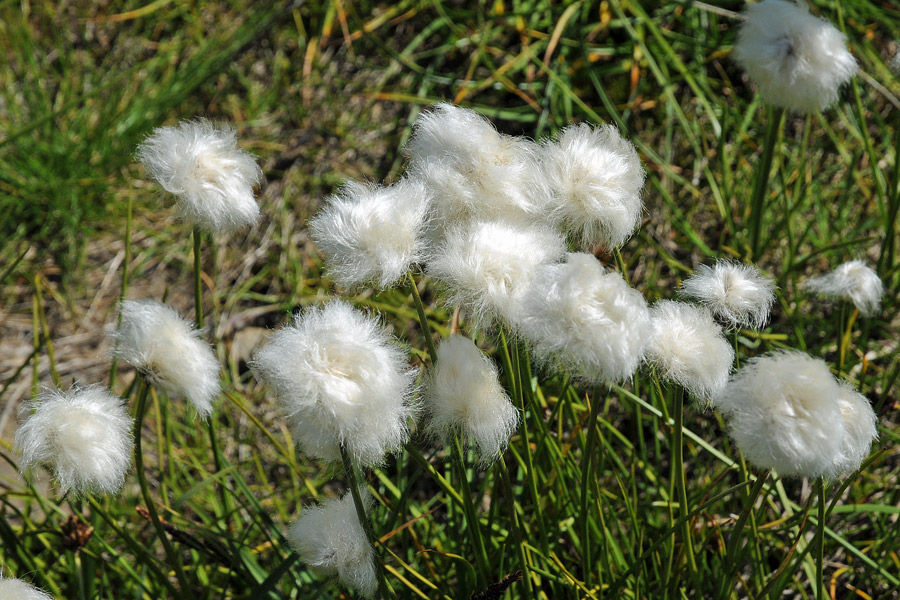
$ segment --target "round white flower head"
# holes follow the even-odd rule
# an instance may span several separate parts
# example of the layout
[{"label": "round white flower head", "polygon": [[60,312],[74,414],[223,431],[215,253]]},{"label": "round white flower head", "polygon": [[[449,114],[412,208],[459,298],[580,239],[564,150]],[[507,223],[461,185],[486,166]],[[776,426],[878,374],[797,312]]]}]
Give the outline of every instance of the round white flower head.
[{"label": "round white flower head", "polygon": [[774,292],[774,282],[762,274],[755,266],[722,259],[713,266],[699,265],[693,275],[683,282],[682,294],[700,302],[712,311],[715,316],[723,320],[731,327],[747,327],[757,330],[762,328],[768,319],[770,309],[775,299]]},{"label": "round white flower head", "polygon": [[437,360],[430,374],[424,408],[430,416],[429,430],[440,437],[455,432],[461,434],[476,448],[482,464],[489,464],[498,457],[505,447],[518,422],[518,411],[513,406],[499,382],[497,366],[469,339],[460,335],[454,335],[441,342],[437,352]]},{"label": "round white flower head", "polygon": [[112,354],[134,366],[153,384],[173,395],[188,399],[202,418],[212,413],[212,403],[220,392],[219,375],[219,364],[210,346],[201,337],[202,333],[178,315],[177,311],[161,303],[150,300],[122,301],[121,308],[122,323],[118,330],[109,334],[117,343]]},{"label": "round white flower head", "polygon": [[38,588],[19,579],[9,578],[0,578],[0,597],[4,600],[52,600],[52,597]]},{"label": "round white flower head", "polygon": [[402,446],[408,439],[407,419],[415,412],[411,401],[415,372],[409,368],[404,351],[394,344],[379,322],[341,301],[333,301],[320,308],[312,308],[294,317],[294,323],[275,332],[268,343],[257,352],[253,364],[257,376],[272,389],[284,413],[289,417],[293,435],[306,453],[328,461],[341,461],[341,443],[359,465],[368,466],[380,464],[386,453]]},{"label": "round white flower head", "polygon": [[605,270],[593,255],[584,253],[569,253],[565,263],[547,264],[538,267],[523,302],[522,317],[517,323],[519,332],[532,346],[534,357],[547,364],[559,363],[577,377],[590,382],[620,381],[631,377],[641,362],[650,327],[648,308],[642,295],[627,284],[619,273]]},{"label": "round white flower head", "polygon": [[714,400],[725,388],[734,358],[734,351],[724,336],[721,328],[714,320],[711,313],[705,308],[668,300],[659,300],[650,308],[652,329],[646,352],[647,361],[655,367],[662,378],[675,381],[697,398],[706,402]]},{"label": "round white flower head", "polygon": [[745,14],[748,20],[741,25],[733,53],[735,59],[757,85],[762,99],[770,105],[801,113],[824,109],[837,101],[839,87],[848,82],[857,70],[857,62],[848,50],[845,36],[830,23],[811,14],[803,3],[783,0],[765,0],[759,3],[746,6]]},{"label": "round white flower head", "polygon": [[586,249],[595,243],[601,243],[610,248],[619,246],[632,235],[639,224],[642,208],[641,192],[644,182],[645,173],[633,145],[622,137],[614,126],[608,125],[595,128],[587,124],[568,126],[561,132],[556,141],[545,144],[543,148],[542,163],[552,194],[552,218],[561,224]]},{"label": "round white flower head", "polygon": [[511,322],[516,320],[522,297],[529,285],[537,267],[561,259],[565,253],[565,242],[554,230],[545,227],[512,225],[504,222],[489,221],[472,223],[467,226],[460,226],[448,231],[444,243],[429,260],[427,270],[429,275],[447,287],[447,304],[461,306],[469,312],[477,323],[490,324],[500,318]]},{"label": "round white flower head", "polygon": [[315,242],[324,255],[329,274],[336,282],[349,289],[372,283],[383,289],[389,287],[404,275],[409,265],[422,259],[423,243],[422,237],[430,193],[425,185],[414,180],[406,179],[388,187],[350,182],[341,189],[309,224]]},{"label": "round white flower head", "polygon": [[442,230],[472,219],[504,219],[521,221],[541,214],[548,197],[537,159],[539,145],[525,138],[499,134],[491,123],[474,111],[442,103],[418,116],[406,152],[410,159],[409,172],[425,183],[433,193],[432,212],[437,229]]},{"label": "round white flower head", "polygon": [[130,465],[133,442],[131,432],[133,420],[127,413],[122,400],[110,394],[101,385],[82,388],[74,387],[67,391],[55,389],[45,391],[24,406],[23,412],[30,412],[16,432],[15,447],[22,455],[20,466],[23,472],[43,464],[49,467],[64,493],[71,490],[77,493],[90,492],[115,493],[121,488]]},{"label": "round white flower head", "polygon": [[[332,499],[318,506],[305,507],[298,521],[291,525],[286,534],[289,543],[298,553],[303,562],[324,575],[337,575],[343,584],[368,598],[372,598],[375,594],[377,587],[373,550],[367,539],[364,528],[360,522],[351,493],[347,492],[341,499]],[[365,493],[362,497],[366,510],[371,509],[372,497]]]},{"label": "round white flower head", "polygon": [[853,260],[844,263],[828,274],[807,280],[804,285],[807,289],[817,293],[851,300],[863,316],[873,316],[879,311],[881,299],[883,292],[883,284],[876,272],[859,260]]},{"label": "round white flower head", "polygon": [[823,361],[799,352],[782,351],[750,359],[730,379],[723,394],[714,402],[729,421],[730,435],[750,462],[761,468],[771,468],[785,476],[831,476],[844,458],[846,428],[838,400],[842,395],[842,390]]},{"label": "round white flower head", "polygon": [[255,223],[259,216],[259,209],[253,194],[253,187],[262,179],[262,173],[253,156],[237,147],[235,130],[229,126],[218,127],[203,119],[195,121],[184,121],[177,127],[159,127],[137,148],[137,158],[165,190],[179,196],[178,215],[189,223],[211,232],[229,232]]},{"label": "round white flower head", "polygon": [[868,455],[873,441],[877,438],[877,419],[868,400],[854,389],[846,382],[841,382],[838,400],[838,405],[846,432],[842,446],[840,455],[830,473],[835,476],[846,474],[856,470]]}]

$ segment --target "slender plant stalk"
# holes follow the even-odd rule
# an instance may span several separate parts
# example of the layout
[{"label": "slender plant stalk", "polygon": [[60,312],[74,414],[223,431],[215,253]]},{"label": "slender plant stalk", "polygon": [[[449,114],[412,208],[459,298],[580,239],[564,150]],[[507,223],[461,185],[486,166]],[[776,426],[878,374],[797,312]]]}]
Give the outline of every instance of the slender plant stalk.
[{"label": "slender plant stalk", "polygon": [[407,277],[422,330],[432,363],[437,360],[437,354],[430,328],[427,321],[427,317],[423,303],[421,299],[415,279],[411,271],[407,270]]},{"label": "slender plant stalk", "polygon": [[761,241],[762,225],[765,201],[770,173],[774,155],[774,150],[780,129],[784,109],[769,107],[767,111],[768,119],[767,129],[761,159],[756,171],[751,200],[751,213],[750,217],[751,237],[751,256],[752,260],[758,260],[761,252]]},{"label": "slender plant stalk", "polygon": [[178,579],[181,590],[181,597],[188,598],[190,594],[190,587],[174,548],[170,542],[160,520],[155,504],[150,492],[143,461],[141,432],[143,419],[146,412],[147,399],[149,394],[149,386],[141,379],[138,396],[137,412],[135,418],[133,435],[135,444],[134,448],[135,456],[136,471],[142,496],[147,506],[151,521],[164,548],[168,561],[174,570]]},{"label": "slender plant stalk", "polygon": [[[686,489],[683,459],[683,414],[684,392],[683,388],[679,388],[675,395],[673,435],[673,445],[676,485],[680,508],[680,514],[683,518],[690,513]],[[697,573],[697,565],[692,546],[690,519],[684,519],[682,526],[682,533],[684,549],[687,556],[689,569],[692,576]]]},{"label": "slender plant stalk", "polygon": [[[124,244],[125,254],[122,269],[122,281],[119,299],[119,303],[120,307],[125,298],[129,280],[129,269],[131,258],[131,243],[132,229],[133,207],[133,197],[129,195],[127,207],[127,213]],[[114,388],[117,376],[118,362],[118,358],[114,353],[111,362],[108,387],[111,391]],[[122,321],[122,315],[120,309],[118,317],[116,329],[120,330]],[[120,342],[117,337],[115,344],[117,349]]]},{"label": "slender plant stalk", "polygon": [[464,453],[458,433],[454,432],[452,438],[453,446],[452,450],[453,460],[462,489],[463,507],[466,518],[480,578],[480,585],[485,588],[490,582],[490,568],[478,518],[472,498],[472,494],[468,479],[464,461]]},{"label": "slender plant stalk", "polygon": [[523,572],[526,586],[526,597],[530,600],[535,596],[533,586],[530,562],[525,548],[523,528],[520,520],[518,511],[516,507],[515,496],[505,459],[501,456],[498,460],[498,466],[507,499],[509,513],[512,517],[514,527],[513,532],[517,544],[521,568]]},{"label": "slender plant stalk", "polygon": [[818,503],[818,519],[816,535],[816,599],[823,600],[827,598],[825,590],[823,569],[824,565],[825,520],[826,503],[825,500],[825,485],[824,478],[820,476],[817,481]]},{"label": "slender plant stalk", "polygon": [[767,470],[757,478],[753,488],[749,492],[745,507],[737,521],[728,540],[725,563],[726,567],[726,575],[723,579],[719,597],[727,597],[728,591],[731,587],[738,566],[735,562],[738,549],[740,545],[743,530],[748,520],[751,516],[755,505],[760,495],[764,489],[765,483],[771,471]]},{"label": "slender plant stalk", "polygon": [[[375,535],[371,521],[365,509],[359,489],[356,467],[348,453],[344,444],[340,444],[340,450],[344,468],[347,474],[350,490],[359,520],[362,525],[369,543],[372,547],[374,553],[377,549],[376,543],[378,540]],[[378,598],[388,598],[387,593],[390,588],[386,583],[384,573],[380,559],[376,557],[375,565],[378,588]]]},{"label": "slender plant stalk", "polygon": [[595,393],[590,405],[590,412],[587,424],[588,430],[586,445],[582,462],[581,494],[582,536],[582,567],[585,586],[591,588],[592,561],[589,539],[589,503],[590,473],[593,461],[594,448],[597,436],[597,427],[596,422],[598,417],[600,401],[599,395]]},{"label": "slender plant stalk", "polygon": [[195,319],[198,329],[203,328],[202,286],[202,280],[201,275],[202,271],[201,250],[201,241],[202,234],[199,226],[194,226],[192,235],[193,239],[194,294],[195,308]]}]

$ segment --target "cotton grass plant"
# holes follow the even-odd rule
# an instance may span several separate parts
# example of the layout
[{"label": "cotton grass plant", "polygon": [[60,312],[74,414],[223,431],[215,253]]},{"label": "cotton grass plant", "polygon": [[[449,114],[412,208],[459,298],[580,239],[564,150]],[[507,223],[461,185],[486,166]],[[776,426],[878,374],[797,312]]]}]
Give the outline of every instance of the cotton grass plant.
[{"label": "cotton grass plant", "polygon": [[[308,77],[332,56],[329,23],[338,23],[363,64],[374,47],[391,59],[382,84],[404,69],[421,84],[411,118],[380,125],[378,156],[349,151],[347,165],[318,164],[331,174],[314,184],[319,210],[298,209],[289,173],[291,146],[272,140],[251,77],[237,96],[218,96],[208,107],[240,105],[242,127],[196,118],[149,132],[137,151],[135,196],[173,200],[139,209],[127,229],[150,220],[166,250],[148,260],[144,235],[128,250],[120,302],[109,312],[110,388],[86,374],[69,393],[65,359],[47,321],[47,276],[34,276],[34,356],[47,356],[54,385],[40,392],[41,366],[34,361],[33,399],[21,413],[15,454],[2,454],[25,472],[22,509],[0,492],[7,520],[0,524],[0,567],[59,598],[375,598],[828,597],[825,590],[888,598],[900,584],[892,573],[892,470],[880,446],[894,441],[890,399],[900,373],[889,318],[896,299],[894,259],[876,244],[891,237],[892,178],[871,149],[885,145],[855,119],[893,119],[885,103],[859,92],[856,67],[870,71],[872,49],[855,24],[869,22],[857,6],[813,8],[767,0],[747,6],[743,24],[715,6],[659,7],[648,15],[638,2],[560,7],[538,2],[523,28],[508,5],[396,7],[360,21],[368,6],[322,14],[320,37],[306,40],[317,6],[296,7],[287,40],[304,48],[302,93],[271,93],[279,107],[320,92]],[[59,400],[89,390],[108,401],[88,416],[47,416]],[[865,319],[831,320],[815,293],[848,299]],[[193,250],[193,294],[175,277],[154,288],[162,265],[189,265]],[[845,268],[815,279],[848,256],[864,257],[874,271]],[[379,86],[371,102],[410,100],[407,80],[400,95]],[[860,198],[857,206],[834,202],[837,189]],[[346,128],[334,128],[341,149],[354,143]],[[757,101],[775,107],[759,127]],[[192,294],[194,323],[178,315]],[[40,492],[44,469],[56,483]],[[273,185],[261,192],[263,167]],[[510,47],[529,42],[517,60]],[[249,351],[244,332],[260,338]]]}]

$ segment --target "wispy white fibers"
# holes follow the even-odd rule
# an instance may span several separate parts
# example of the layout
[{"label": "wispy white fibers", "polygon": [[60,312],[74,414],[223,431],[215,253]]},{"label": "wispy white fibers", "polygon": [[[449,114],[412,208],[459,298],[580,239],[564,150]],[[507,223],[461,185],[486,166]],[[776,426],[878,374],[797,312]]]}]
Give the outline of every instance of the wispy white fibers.
[{"label": "wispy white fibers", "polygon": [[415,180],[406,179],[387,187],[350,182],[341,189],[309,224],[313,239],[324,255],[329,274],[337,283],[349,289],[371,283],[383,289],[389,287],[404,275],[411,263],[418,262],[422,257],[424,242],[422,238],[430,193],[424,184]]},{"label": "wispy white fibers", "polygon": [[194,121],[184,121],[176,127],[159,127],[137,148],[137,158],[165,190],[178,196],[178,215],[189,223],[211,232],[229,232],[255,223],[259,216],[259,209],[253,194],[253,188],[261,179],[262,173],[253,156],[238,148],[235,130],[229,126],[217,126],[203,119]]},{"label": "wispy white fibers", "polygon": [[258,351],[252,364],[258,377],[271,388],[290,422],[292,433],[305,452],[328,461],[341,461],[340,444],[344,446],[356,462],[362,466],[381,464],[386,453],[402,446],[408,439],[407,420],[415,410],[411,402],[415,372],[409,368],[404,351],[393,342],[376,318],[370,318],[343,301],[333,301],[320,308],[311,308],[295,316],[293,324],[277,330],[265,346]]},{"label": "wispy white fibers", "polygon": [[517,331],[531,344],[535,358],[546,363],[558,363],[577,377],[591,382],[620,381],[630,378],[641,362],[650,329],[649,312],[645,301],[639,292],[630,287],[618,273],[605,270],[593,255],[584,253],[569,253],[565,263],[548,264],[538,267],[524,300]]},{"label": "wispy white fibers", "polygon": [[745,13],[748,20],[741,25],[733,53],[735,59],[757,85],[761,96],[768,104],[801,113],[824,109],[837,101],[839,88],[850,80],[857,70],[857,62],[848,50],[845,36],[830,23],[811,14],[803,1],[794,3],[784,0],[764,0],[747,6]]},{"label": "wispy white fibers", "polygon": [[4,600],[52,600],[51,596],[36,587],[25,582],[19,579],[9,578],[0,578],[0,597]]},{"label": "wispy white fibers", "polygon": [[642,210],[641,192],[646,175],[633,145],[622,137],[614,126],[606,125],[594,128],[586,123],[564,128],[555,142],[548,142],[543,146],[542,165],[552,194],[551,213],[553,220],[558,222],[578,240],[584,250],[600,242],[608,248],[619,246],[632,234],[639,224]]},{"label": "wispy white fibers", "polygon": [[127,413],[121,399],[110,394],[101,385],[82,388],[74,387],[67,391],[55,389],[45,391],[24,406],[23,411],[27,416],[16,432],[15,447],[23,456],[19,466],[24,472],[40,465],[48,466],[63,491],[114,493],[121,488],[130,465],[133,445],[131,434],[133,420]]},{"label": "wispy white fibers", "polygon": [[879,311],[881,299],[883,292],[883,284],[876,272],[859,260],[853,260],[844,263],[828,274],[807,280],[804,285],[806,289],[821,294],[851,300],[863,316],[873,316]]},{"label": "wispy white fibers", "polygon": [[123,301],[121,307],[122,322],[120,328],[110,334],[117,342],[113,355],[135,366],[152,383],[173,395],[188,399],[202,418],[212,413],[212,403],[220,393],[219,374],[219,365],[210,345],[201,338],[202,333],[184,319],[172,308],[153,300]]},{"label": "wispy white fibers", "polygon": [[[853,462],[859,454],[853,445],[847,446],[848,427],[845,423],[839,398],[854,402],[837,383],[824,361],[793,351],[782,351],[750,359],[731,378],[724,392],[715,403],[727,419],[731,436],[748,460],[760,468],[773,468],[781,475],[813,477],[833,475]],[[854,418],[850,418],[850,429],[861,430]]]},{"label": "wispy white fibers", "polygon": [[498,380],[498,370],[492,361],[469,339],[460,335],[454,335],[441,342],[437,352],[437,361],[430,373],[425,400],[425,409],[429,416],[429,430],[438,436],[445,437],[454,432],[459,433],[475,447],[483,464],[487,464],[496,459],[506,446],[518,422],[518,411],[514,408]]},{"label": "wispy white fibers", "polygon": [[[337,575],[343,584],[367,598],[374,597],[377,587],[373,550],[367,539],[363,526],[360,522],[351,493],[347,492],[342,498],[329,500],[318,506],[305,507],[300,517],[286,532],[287,540],[300,556],[301,560],[317,571],[325,575]],[[362,497],[366,510],[371,509],[372,497],[365,493]]]},{"label": "wispy white fibers", "polygon": [[856,470],[868,455],[873,441],[877,438],[877,419],[867,398],[855,390],[846,382],[840,382],[840,394],[837,401],[846,432],[839,456],[830,473],[836,475],[846,474]]},{"label": "wispy white fibers", "polygon": [[547,227],[515,225],[497,221],[488,221],[459,226],[448,231],[443,245],[438,247],[428,262],[428,274],[446,286],[448,304],[463,306],[479,324],[489,324],[498,319],[516,320],[520,308],[522,297],[539,265],[557,261],[565,255],[565,242],[556,232]]},{"label": "wispy white fibers", "polygon": [[683,282],[682,294],[700,302],[712,311],[715,316],[723,320],[731,327],[747,327],[757,330],[763,327],[768,319],[770,309],[775,299],[774,292],[775,286],[773,281],[761,273],[755,266],[722,259],[716,262],[715,266],[699,265],[693,274]]},{"label": "wispy white fibers", "polygon": [[483,117],[474,111],[442,103],[419,115],[415,123],[413,133],[406,150],[410,160],[409,173],[424,182],[433,193],[432,213],[436,228],[440,231],[471,219],[504,219],[521,221],[541,214],[547,197],[537,158],[539,146],[526,138],[502,135]]},{"label": "wispy white fibers", "polygon": [[647,361],[655,366],[661,378],[675,381],[697,398],[707,402],[714,400],[725,388],[734,358],[734,351],[724,336],[721,327],[716,323],[708,309],[680,302],[660,300],[651,307],[651,332],[646,351]]}]

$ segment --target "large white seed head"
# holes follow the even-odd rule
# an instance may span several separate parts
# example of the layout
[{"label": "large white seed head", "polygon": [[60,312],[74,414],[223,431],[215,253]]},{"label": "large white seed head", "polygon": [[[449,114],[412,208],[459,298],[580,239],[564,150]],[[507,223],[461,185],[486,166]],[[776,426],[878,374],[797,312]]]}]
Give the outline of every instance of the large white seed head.
[{"label": "large white seed head", "polygon": [[757,330],[761,329],[767,321],[771,307],[775,299],[774,292],[775,286],[773,281],[765,276],[755,266],[722,259],[716,262],[715,266],[699,265],[693,275],[683,281],[682,294],[699,302],[711,310],[714,315],[724,321],[732,328],[747,327]]},{"label": "large white seed head", "polygon": [[734,351],[724,336],[721,327],[716,323],[707,309],[689,304],[667,300],[660,300],[651,307],[651,332],[646,352],[647,361],[655,367],[661,378],[675,381],[697,398],[705,402],[713,401],[724,390],[734,359]]},{"label": "large white seed head", "polygon": [[411,264],[423,258],[424,241],[423,236],[430,196],[428,188],[418,180],[405,179],[388,187],[351,182],[341,189],[309,224],[313,239],[324,256],[329,275],[341,286],[352,289],[372,283],[381,289],[389,287],[404,275]]},{"label": "large white seed head", "polygon": [[748,5],[745,11],[747,19],[741,26],[733,52],[734,58],[756,84],[762,98],[770,105],[801,113],[824,109],[837,101],[839,88],[850,80],[857,70],[857,62],[848,50],[845,36],[830,23],[811,14],[803,3],[784,0],[764,0],[756,4]]},{"label": "large white seed head", "polygon": [[883,290],[883,284],[876,272],[859,260],[853,260],[844,263],[828,274],[807,280],[804,285],[806,289],[821,294],[850,300],[859,310],[862,315],[867,317],[874,316],[879,311]]},{"label": "large white seed head", "polygon": [[176,310],[164,304],[149,300],[122,301],[121,308],[122,321],[120,328],[109,334],[115,341],[114,355],[135,367],[153,384],[175,396],[186,398],[202,418],[212,413],[212,403],[220,393],[219,374],[219,364],[209,344],[202,339],[202,332],[194,328],[191,323],[180,317]]},{"label": "large white seed head", "polygon": [[259,209],[253,194],[253,188],[262,179],[262,173],[253,156],[237,147],[235,130],[228,126],[217,126],[203,119],[194,121],[184,121],[176,127],[159,127],[137,148],[137,158],[164,189],[178,197],[177,211],[180,217],[190,224],[211,232],[230,232],[255,223],[259,216]]},{"label": "large white seed head", "polygon": [[599,242],[608,248],[619,246],[629,238],[640,223],[642,208],[641,191],[644,183],[645,173],[633,145],[621,136],[615,127],[608,125],[594,128],[586,123],[566,127],[554,142],[545,143],[541,157],[543,169],[551,191],[551,218],[562,225],[580,244],[584,250]]},{"label": "large white seed head", "polygon": [[279,329],[257,353],[252,364],[258,378],[270,388],[290,421],[292,433],[305,452],[324,460],[336,462],[341,460],[340,448],[342,444],[354,460],[363,467],[381,464],[387,452],[400,448],[408,439],[408,419],[416,410],[411,401],[415,372],[409,368],[404,351],[394,343],[379,322],[341,301],[333,301],[320,308],[311,308],[295,316],[293,324]]},{"label": "large white seed head", "polygon": [[522,298],[539,265],[557,261],[565,255],[565,241],[554,231],[546,227],[517,225],[496,221],[486,221],[457,227],[447,232],[443,245],[438,247],[428,262],[428,274],[446,287],[448,304],[461,306],[470,313],[477,323],[489,325],[497,320],[515,321],[520,310]]},{"label": "large white seed head", "polygon": [[877,418],[867,398],[855,390],[846,382],[840,382],[840,393],[837,402],[846,432],[838,459],[832,469],[830,474],[835,476],[847,474],[856,470],[868,455],[873,441],[877,438]]},{"label": "large white seed head", "polygon": [[4,600],[53,600],[52,597],[38,588],[19,579],[9,578],[0,578],[0,597]]},{"label": "large white seed head", "polygon": [[410,159],[408,172],[427,186],[433,195],[431,214],[435,228],[439,232],[473,219],[485,220],[494,219],[526,221],[542,215],[547,201],[547,191],[537,158],[539,146],[526,138],[502,135],[483,117],[474,111],[442,103],[423,113],[416,120],[412,136],[406,150]]},{"label": "large white seed head", "polygon": [[518,422],[518,411],[513,406],[499,382],[497,366],[469,339],[459,335],[454,335],[441,342],[437,352],[437,359],[429,377],[425,399],[425,409],[429,417],[429,430],[444,439],[455,433],[460,434],[476,449],[483,465],[494,461],[505,448]]},{"label": "large white seed head", "polygon": [[131,430],[134,421],[127,413],[121,399],[110,394],[101,385],[82,388],[74,387],[67,391],[55,389],[45,391],[24,406],[25,419],[16,432],[15,447],[22,455],[20,466],[23,472],[45,465],[49,468],[64,493],[71,490],[76,493],[97,492],[109,494],[117,492],[122,486],[131,462],[133,444]]},{"label": "large white seed head", "polygon": [[650,329],[649,312],[645,301],[639,292],[627,285],[621,275],[613,271],[606,271],[593,255],[584,253],[569,253],[565,263],[539,265],[524,298],[521,318],[517,321],[518,331],[531,346],[535,357],[543,363],[562,366],[580,379],[594,383],[625,380],[631,377],[640,364]]},{"label": "large white seed head", "polygon": [[[329,500],[320,505],[306,507],[297,521],[285,532],[289,543],[297,552],[304,563],[324,575],[337,575],[344,585],[367,598],[374,597],[377,587],[373,550],[367,539],[363,526],[360,522],[351,493],[347,492],[342,498]],[[371,509],[372,497],[365,493],[362,497],[366,510]]]},{"label": "large white seed head", "polygon": [[724,393],[714,401],[728,421],[730,434],[748,461],[761,468],[775,469],[781,476],[833,476],[851,453],[845,450],[847,430],[838,399],[842,397],[843,391],[823,361],[795,351],[781,351],[768,355],[751,359],[731,377]]}]

